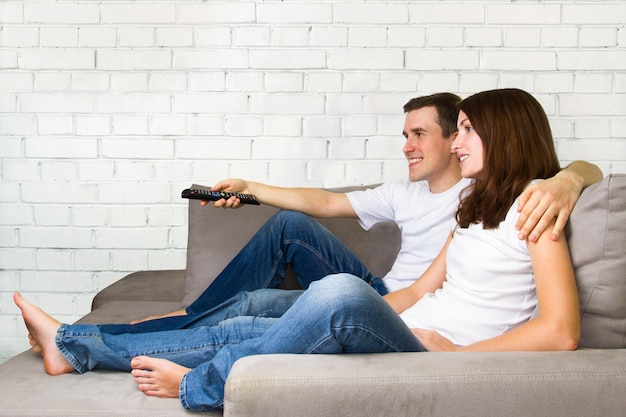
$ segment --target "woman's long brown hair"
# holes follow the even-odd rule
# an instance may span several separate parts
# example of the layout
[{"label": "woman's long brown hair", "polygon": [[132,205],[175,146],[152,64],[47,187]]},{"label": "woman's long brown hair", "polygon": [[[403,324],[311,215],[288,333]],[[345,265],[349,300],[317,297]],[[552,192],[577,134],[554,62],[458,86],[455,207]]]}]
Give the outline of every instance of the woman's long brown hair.
[{"label": "woman's long brown hair", "polygon": [[548,178],[554,176],[560,168],[548,119],[543,109],[536,99],[526,92],[516,89],[501,89],[478,93],[467,98],[461,102],[460,108],[468,117],[473,128],[482,140],[484,153],[482,174],[475,181],[468,193],[464,193],[456,215],[459,227],[468,227],[469,224],[482,222],[485,229],[494,229],[503,221],[510,207],[530,181],[537,178]]}]

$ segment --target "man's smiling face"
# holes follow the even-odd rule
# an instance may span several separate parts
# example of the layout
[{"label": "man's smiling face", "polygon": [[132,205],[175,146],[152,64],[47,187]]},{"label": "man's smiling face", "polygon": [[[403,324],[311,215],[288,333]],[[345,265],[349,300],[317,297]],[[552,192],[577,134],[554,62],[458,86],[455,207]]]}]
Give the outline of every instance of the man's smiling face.
[{"label": "man's smiling face", "polygon": [[410,181],[420,181],[425,180],[429,182],[431,190],[435,191],[437,179],[449,173],[451,163],[458,165],[458,162],[451,152],[451,143],[457,133],[448,138],[443,136],[441,127],[438,123],[438,114],[436,108],[432,106],[428,106],[408,112],[406,116],[403,134],[406,139],[403,151],[408,162]]}]

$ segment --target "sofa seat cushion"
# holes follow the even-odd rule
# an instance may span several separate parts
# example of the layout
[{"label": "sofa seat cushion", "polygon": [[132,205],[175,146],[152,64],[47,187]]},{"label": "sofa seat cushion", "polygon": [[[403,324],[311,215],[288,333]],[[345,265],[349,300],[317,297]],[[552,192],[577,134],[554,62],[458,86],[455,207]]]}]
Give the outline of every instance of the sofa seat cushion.
[{"label": "sofa seat cushion", "polygon": [[225,395],[225,416],[277,417],[282,416],[333,416],[352,417],[375,416],[412,417],[488,417],[583,416],[624,417],[624,389],[626,382],[626,350],[589,349],[570,352],[448,352],[317,355],[264,355],[245,357],[235,362],[227,381]]},{"label": "sofa seat cushion", "polygon": [[[162,417],[190,416],[198,414],[186,411],[178,399],[163,399],[147,396],[138,390],[130,373],[107,371],[99,371],[89,372],[82,375],[76,373],[57,376],[50,376],[44,373],[42,358],[30,350],[17,355],[0,366],[0,381],[12,381],[3,385],[0,394],[0,416],[46,417],[51,416],[64,416],[87,417],[110,416],[123,417],[127,416]],[[201,414],[208,417],[215,417],[223,415],[221,411]]]},{"label": "sofa seat cushion", "polygon": [[626,175],[616,174],[605,177],[602,181],[587,188],[581,196],[572,213],[566,232],[576,276],[580,299],[582,332],[579,347],[613,348],[626,348]]}]

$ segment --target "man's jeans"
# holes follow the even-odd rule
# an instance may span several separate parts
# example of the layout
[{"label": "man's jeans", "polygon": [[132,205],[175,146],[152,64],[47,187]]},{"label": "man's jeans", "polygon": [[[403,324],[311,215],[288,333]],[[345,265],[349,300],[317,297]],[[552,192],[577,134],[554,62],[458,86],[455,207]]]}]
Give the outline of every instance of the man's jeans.
[{"label": "man's jeans", "polygon": [[287,265],[294,271],[302,288],[306,289],[311,283],[331,274],[348,273],[359,277],[374,286],[377,291],[383,295],[387,292],[381,279],[372,275],[366,266],[343,242],[312,218],[299,212],[287,211],[279,211],[260,229],[232,261],[223,270],[199,298],[186,308],[187,314],[191,315],[204,312],[231,298],[242,291],[252,291],[264,288],[276,288],[285,278]]},{"label": "man's jeans", "polygon": [[242,316],[269,317],[275,318],[280,317],[292,306],[305,290],[260,289],[255,291],[241,292],[217,306],[198,314],[169,317],[147,321],[136,324],[103,324],[98,326],[102,333],[113,334],[157,332],[167,330],[188,329],[206,326],[215,326],[227,319]]},{"label": "man's jeans", "polygon": [[101,331],[102,325],[62,325],[57,334],[57,346],[69,362],[80,372],[97,369],[129,370],[131,358],[141,355],[167,359],[193,369],[184,376],[180,386],[180,398],[184,407],[193,410],[211,410],[223,406],[224,384],[234,362],[241,357],[258,354],[293,353],[297,354],[376,353],[404,351],[424,351],[423,346],[389,305],[363,280],[348,274],[341,274],[328,277],[311,285],[280,318],[270,317],[244,316],[227,319],[214,326],[198,326],[187,329],[130,334],[109,334]]},{"label": "man's jeans", "polygon": [[370,284],[381,296],[388,292],[381,278],[374,276],[360,260],[343,242],[312,218],[299,212],[289,211],[279,211],[265,224],[196,301],[186,309],[187,315],[148,321],[134,325],[112,325],[102,326],[102,331],[110,334],[137,333],[190,328],[201,326],[213,326],[225,319],[238,316],[279,317],[292,305],[302,292],[294,291],[272,290],[284,280],[287,264],[293,269],[302,287],[307,288],[311,283],[329,275],[340,273],[348,273],[359,277]]}]

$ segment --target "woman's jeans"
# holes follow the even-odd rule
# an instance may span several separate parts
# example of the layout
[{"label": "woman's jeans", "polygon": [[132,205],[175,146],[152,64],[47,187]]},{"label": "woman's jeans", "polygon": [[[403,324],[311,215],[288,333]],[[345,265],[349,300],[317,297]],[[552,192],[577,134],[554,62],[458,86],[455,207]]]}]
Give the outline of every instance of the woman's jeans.
[{"label": "woman's jeans", "polygon": [[234,361],[248,355],[286,353],[300,354],[373,353],[408,351],[424,351],[423,347],[402,320],[375,290],[360,278],[347,274],[332,275],[312,284],[308,290],[300,293],[293,305],[279,317],[240,316],[225,320],[214,326],[197,325],[187,329],[141,333],[110,334],[102,331],[106,326],[88,325],[62,325],[57,334],[57,346],[69,362],[80,372],[97,369],[129,370],[131,358],[142,355],[166,359],[193,369],[184,376],[180,386],[180,398],[184,407],[193,410],[211,410],[223,406],[224,385]]},{"label": "woman's jeans", "polygon": [[214,307],[243,291],[252,291],[264,288],[276,288],[285,278],[287,265],[294,271],[302,288],[306,289],[311,283],[331,274],[348,273],[359,277],[372,285],[381,294],[386,294],[386,289],[380,278],[374,276],[362,262],[343,242],[312,218],[299,212],[289,211],[279,211],[260,229],[232,261],[223,270],[199,298],[186,308],[186,312],[191,315],[201,313]]}]

